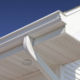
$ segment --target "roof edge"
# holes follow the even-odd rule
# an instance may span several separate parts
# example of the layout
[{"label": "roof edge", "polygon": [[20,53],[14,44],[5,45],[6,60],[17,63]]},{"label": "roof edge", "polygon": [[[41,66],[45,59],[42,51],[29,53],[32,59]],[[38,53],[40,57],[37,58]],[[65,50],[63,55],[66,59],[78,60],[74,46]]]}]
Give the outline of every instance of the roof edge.
[{"label": "roof edge", "polygon": [[74,8],[64,12],[65,15],[68,16],[77,12],[80,11],[80,6],[78,6]]},{"label": "roof edge", "polygon": [[26,35],[29,35],[33,38],[38,37],[45,34],[50,32],[55,31],[59,28],[63,27],[63,25],[65,25],[61,18],[60,13],[63,13],[61,11],[57,11],[53,13],[38,20],[26,26],[24,26],[24,27],[17,30],[1,38],[0,39],[0,53],[2,53],[9,50],[14,48],[23,44],[23,40]]},{"label": "roof edge", "polygon": [[[43,24],[44,22],[48,22],[45,20],[50,19],[52,17],[57,14],[60,13],[61,11],[58,10],[53,13],[52,13],[44,17],[43,17],[27,25],[23,26],[22,28],[16,30],[4,36],[0,37],[0,43],[5,42],[7,40],[17,36],[23,33],[22,32],[25,30],[25,31],[29,31],[31,28],[34,28],[36,27]],[[34,26],[34,27],[33,27]],[[26,29],[26,30],[25,29]]]}]

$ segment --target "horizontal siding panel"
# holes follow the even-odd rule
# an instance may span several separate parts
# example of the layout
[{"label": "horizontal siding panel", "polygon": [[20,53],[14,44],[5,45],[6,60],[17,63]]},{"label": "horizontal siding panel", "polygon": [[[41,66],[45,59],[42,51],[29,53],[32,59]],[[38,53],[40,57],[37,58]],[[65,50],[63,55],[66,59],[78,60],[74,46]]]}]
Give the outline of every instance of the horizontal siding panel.
[{"label": "horizontal siding panel", "polygon": [[80,80],[80,60],[74,62],[73,63],[67,64],[62,67],[62,80]]}]

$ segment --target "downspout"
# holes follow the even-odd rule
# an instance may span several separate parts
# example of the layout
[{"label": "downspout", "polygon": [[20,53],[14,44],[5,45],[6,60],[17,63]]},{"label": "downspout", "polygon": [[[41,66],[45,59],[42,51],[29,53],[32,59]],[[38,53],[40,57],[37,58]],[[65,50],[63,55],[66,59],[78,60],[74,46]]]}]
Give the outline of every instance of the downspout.
[{"label": "downspout", "polygon": [[33,48],[33,40],[28,36],[27,35],[24,39],[23,45],[26,52],[28,51],[29,53],[29,55],[31,55],[33,59],[35,64],[41,71],[45,77],[49,80],[59,80],[59,78],[57,76],[49,67],[39,55],[37,52],[36,54],[36,52]]}]

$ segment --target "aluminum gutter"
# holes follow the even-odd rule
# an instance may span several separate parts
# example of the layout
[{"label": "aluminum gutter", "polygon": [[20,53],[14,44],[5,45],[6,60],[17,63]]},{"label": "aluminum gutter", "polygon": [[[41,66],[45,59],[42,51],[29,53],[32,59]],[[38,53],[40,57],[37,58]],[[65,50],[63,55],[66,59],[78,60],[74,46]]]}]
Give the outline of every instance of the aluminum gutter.
[{"label": "aluminum gutter", "polygon": [[9,50],[19,46],[23,44],[23,40],[26,35],[28,35],[33,38],[34,38],[34,39],[46,34],[47,34],[53,31],[56,31],[66,25],[65,24],[62,20],[61,17],[60,13],[61,14],[63,13],[61,11],[57,11],[53,13],[38,20],[26,26],[24,26],[24,27],[17,30],[1,38],[0,39],[0,54],[1,54]]}]

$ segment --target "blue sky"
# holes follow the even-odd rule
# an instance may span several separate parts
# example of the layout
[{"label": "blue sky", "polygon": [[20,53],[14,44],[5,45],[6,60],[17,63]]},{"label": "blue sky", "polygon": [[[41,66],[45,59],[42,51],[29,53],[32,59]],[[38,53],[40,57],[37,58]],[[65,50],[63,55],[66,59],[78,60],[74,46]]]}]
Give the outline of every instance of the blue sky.
[{"label": "blue sky", "polygon": [[73,8],[80,5],[80,0],[0,0],[0,37],[5,35],[19,28],[24,26],[25,25],[26,25],[40,18],[53,12],[57,10],[65,11]]}]

